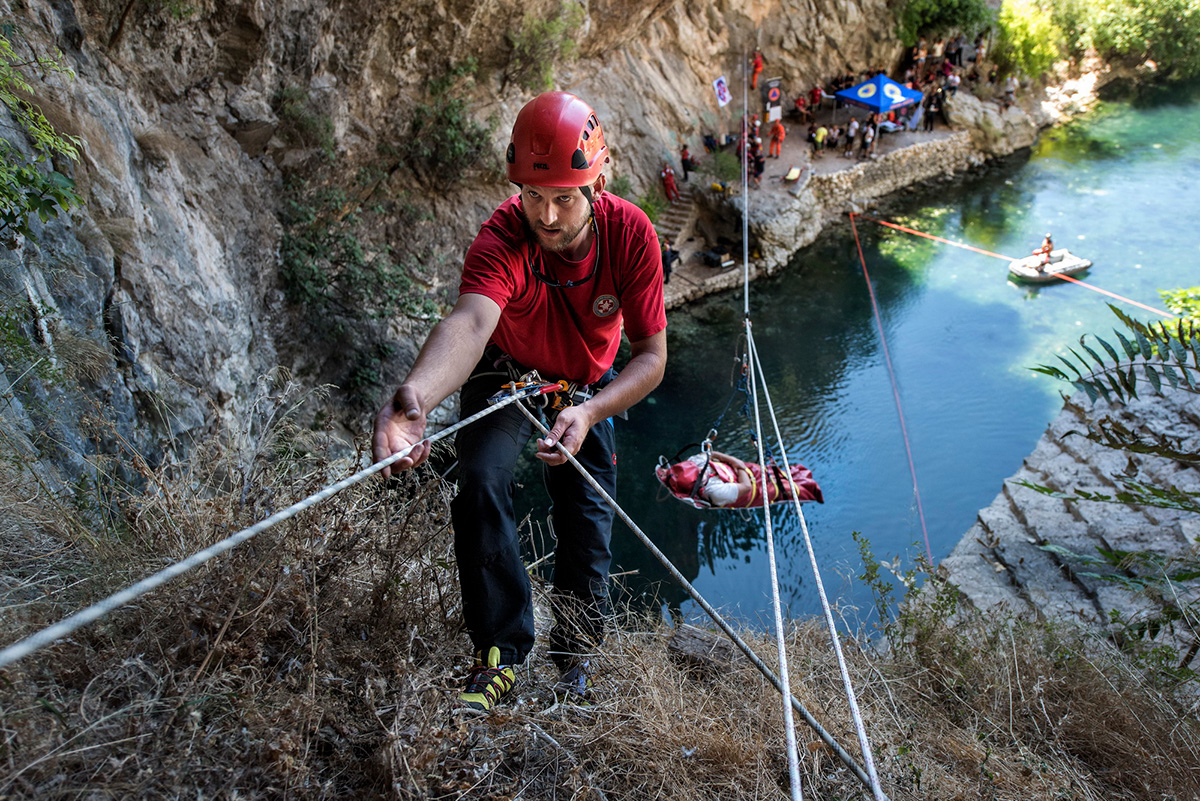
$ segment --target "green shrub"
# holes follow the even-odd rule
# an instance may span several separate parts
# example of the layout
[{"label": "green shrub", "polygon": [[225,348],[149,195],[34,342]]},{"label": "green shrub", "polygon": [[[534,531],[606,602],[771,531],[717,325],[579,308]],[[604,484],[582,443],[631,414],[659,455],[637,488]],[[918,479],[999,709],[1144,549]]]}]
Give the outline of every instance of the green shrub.
[{"label": "green shrub", "polygon": [[1065,35],[1055,23],[1049,10],[1043,5],[1030,0],[1009,0],[1001,6],[998,20],[1000,31],[998,44],[995,53],[995,60],[1005,71],[1014,71],[1035,79],[1047,72],[1056,60],[1060,58]]},{"label": "green shrub", "polygon": [[632,191],[632,184],[631,179],[627,176],[622,175],[614,177],[608,182],[607,187],[608,191],[622,198],[628,198]]},{"label": "green shrub", "polygon": [[987,0],[907,0],[897,13],[897,35],[906,46],[913,46],[922,34],[939,34],[959,30],[973,32],[986,28],[994,21],[995,13],[988,5]]},{"label": "green shrub", "polygon": [[655,188],[655,189],[637,198],[635,204],[644,211],[649,219],[653,223],[657,223],[661,213],[667,209],[670,205],[661,189]]},{"label": "green shrub", "polygon": [[430,185],[445,186],[455,184],[472,172],[485,168],[490,161],[489,155],[492,135],[498,123],[493,116],[486,125],[478,122],[470,115],[470,101],[460,94],[473,79],[476,68],[475,59],[468,59],[441,78],[430,83],[429,102],[417,104],[413,110],[408,133],[399,149],[399,157],[419,179]]},{"label": "green shrub", "polygon": [[1200,287],[1193,287],[1184,289],[1172,290],[1160,290],[1159,294],[1170,311],[1175,314],[1195,322],[1200,322]]},{"label": "green shrub", "polygon": [[540,92],[553,88],[556,62],[572,60],[576,53],[576,46],[572,38],[574,32],[583,21],[585,14],[583,7],[575,3],[563,2],[556,17],[544,17],[532,11],[526,13],[519,30],[509,33],[507,37],[511,50],[508,64],[504,76],[504,84],[511,82],[531,92]]},{"label": "green shrub", "polygon": [[316,111],[307,92],[300,87],[287,87],[279,90],[274,99],[274,109],[280,121],[279,132],[284,141],[293,147],[318,148],[330,159],[334,154],[336,146],[332,122],[327,116]]},{"label": "green shrub", "polygon": [[1136,64],[1149,60],[1157,62],[1160,75],[1170,79],[1184,79],[1200,74],[1200,6],[1193,0],[1159,0],[1150,4],[1139,0],[1094,0],[1089,30],[1090,41],[1104,58]]},{"label": "green shrub", "polygon": [[304,182],[295,181],[288,191],[281,217],[284,229],[281,244],[281,277],[285,295],[290,302],[305,307],[309,317],[321,323],[313,327],[319,332],[336,334],[345,323],[368,319],[383,319],[399,314],[422,319],[437,313],[436,305],[422,294],[412,276],[415,266],[398,263],[389,247],[373,248],[363,240],[360,225],[361,204],[340,190],[331,188],[310,189]]},{"label": "green shrub", "polygon": [[16,123],[16,131],[5,133],[6,138],[25,135],[33,154],[28,156],[10,141],[0,140],[0,242],[10,249],[17,247],[20,236],[32,236],[30,221],[34,214],[44,223],[81,201],[70,178],[53,167],[52,160],[59,157],[73,162],[79,159],[79,139],[58,132],[33,102],[27,99],[34,92],[20,70],[27,67],[74,77],[69,69],[54,58],[35,54],[24,60],[18,57],[14,46],[18,33],[14,25],[6,22],[0,25],[0,101]]}]

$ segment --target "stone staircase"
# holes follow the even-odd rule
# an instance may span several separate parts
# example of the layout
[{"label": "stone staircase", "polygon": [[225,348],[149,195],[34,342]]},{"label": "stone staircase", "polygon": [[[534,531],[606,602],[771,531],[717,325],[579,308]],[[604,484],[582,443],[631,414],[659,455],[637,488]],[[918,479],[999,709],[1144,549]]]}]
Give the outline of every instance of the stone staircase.
[{"label": "stone staircase", "polygon": [[677,250],[691,235],[697,218],[697,210],[694,202],[691,184],[679,182],[680,198],[659,215],[658,219],[654,224],[659,237],[668,239]]}]

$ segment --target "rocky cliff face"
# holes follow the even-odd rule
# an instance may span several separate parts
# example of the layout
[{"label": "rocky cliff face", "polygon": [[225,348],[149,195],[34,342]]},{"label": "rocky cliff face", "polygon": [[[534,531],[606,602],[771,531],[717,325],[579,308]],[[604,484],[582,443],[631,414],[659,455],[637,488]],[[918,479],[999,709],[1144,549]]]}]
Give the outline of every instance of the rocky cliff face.
[{"label": "rocky cliff face", "polygon": [[[83,139],[83,159],[73,170],[84,203],[11,252],[0,253],[0,285],[6,310],[26,337],[58,364],[87,355],[87,371],[43,378],[7,358],[3,376],[17,400],[5,410],[10,426],[27,432],[38,456],[80,473],[87,455],[113,449],[120,438],[154,460],[176,451],[221,418],[237,418],[256,377],[280,363],[305,371],[314,383],[334,377],[331,364],[346,363],[336,338],[324,345],[295,341],[311,320],[284,299],[279,276],[280,212],[285,178],[319,173],[334,182],[366,166],[382,167],[381,183],[407,200],[405,220],[378,219],[373,234],[426,266],[420,291],[443,305],[451,296],[460,252],[496,202],[509,192],[492,155],[466,167],[466,181],[450,185],[385,155],[407,146],[416,106],[430,102],[432,81],[470,63],[473,73],[452,88],[476,122],[491,121],[492,152],[500,153],[516,111],[531,94],[510,80],[512,50],[507,37],[532,16],[552,17],[572,4],[494,0],[417,0],[413,2],[140,2],[136,0],[22,0],[4,14],[35,51],[60,47],[76,79],[34,76],[36,99],[59,129]],[[797,88],[839,72],[889,65],[901,52],[883,0],[865,2],[594,0],[582,3],[574,36],[580,57],[558,66],[556,85],[583,95],[596,107],[609,131],[616,175],[627,175],[636,191],[653,183],[659,161],[706,132],[731,128],[731,108],[718,109],[710,84],[721,73],[735,82],[746,51],[760,46],[770,74]],[[386,383],[402,368],[427,321],[399,318],[375,324],[395,346],[380,368]],[[96,408],[115,425],[88,431],[78,422]],[[333,417],[361,430],[364,415],[334,409]],[[300,114],[281,99],[299,100]]]}]

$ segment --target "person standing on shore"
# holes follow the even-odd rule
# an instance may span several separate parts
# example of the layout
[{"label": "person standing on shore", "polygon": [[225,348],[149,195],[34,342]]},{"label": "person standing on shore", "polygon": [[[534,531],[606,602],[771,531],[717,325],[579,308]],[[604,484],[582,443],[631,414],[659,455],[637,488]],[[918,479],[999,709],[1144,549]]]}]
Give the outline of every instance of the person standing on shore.
[{"label": "person standing on shore", "polygon": [[[616,494],[616,457],[612,418],[644,398],[663,378],[667,352],[661,259],[655,229],[640,208],[605,191],[609,152],[599,120],[589,104],[566,92],[546,92],[527,103],[516,116],[506,157],[508,179],[520,188],[486,220],[466,254],[456,306],[431,332],[406,379],[379,412],[374,424],[373,453],[377,462],[411,447],[410,453],[381,472],[385,476],[417,466],[429,458],[430,444],[422,439],[428,413],[461,386],[462,418],[485,409],[504,383],[536,370],[542,381],[569,381],[573,386],[536,449],[551,500],[557,540],[553,580],[550,655],[561,672],[556,690],[582,699],[589,685],[587,656],[600,646],[607,616],[612,510],[599,493],[567,461],[559,446],[573,455],[611,496]],[[522,559],[512,499],[515,464],[535,428],[516,405],[510,405],[460,430],[456,442],[459,470],[458,491],[451,508],[465,624],[475,650],[475,660],[459,698],[466,707],[488,711],[515,687],[516,671],[535,645],[531,584]],[[629,338],[631,359],[619,375],[613,367],[623,332]]]},{"label": "person standing on shore", "polygon": [[781,120],[776,118],[770,130],[770,148],[769,152],[772,157],[778,159],[781,155],[782,144],[786,137],[786,130]]},{"label": "person standing on shore", "polygon": [[680,193],[675,180],[675,173],[672,167],[668,164],[664,162],[660,171],[660,176],[662,180],[665,194],[668,201],[673,203],[681,197]]}]

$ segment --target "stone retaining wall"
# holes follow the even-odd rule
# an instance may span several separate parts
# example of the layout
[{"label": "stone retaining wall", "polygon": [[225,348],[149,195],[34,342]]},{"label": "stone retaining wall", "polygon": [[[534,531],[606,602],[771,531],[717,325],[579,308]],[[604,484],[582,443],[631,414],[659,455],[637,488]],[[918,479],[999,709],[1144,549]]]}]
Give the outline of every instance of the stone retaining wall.
[{"label": "stone retaining wall", "polygon": [[859,210],[864,202],[897,192],[917,183],[943,175],[948,175],[983,164],[986,157],[972,146],[969,132],[957,131],[948,137],[912,144],[869,161],[861,161],[851,168],[825,174],[815,174],[808,186],[826,212],[840,213]]}]

